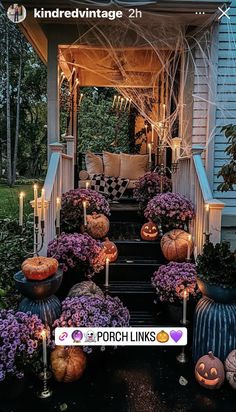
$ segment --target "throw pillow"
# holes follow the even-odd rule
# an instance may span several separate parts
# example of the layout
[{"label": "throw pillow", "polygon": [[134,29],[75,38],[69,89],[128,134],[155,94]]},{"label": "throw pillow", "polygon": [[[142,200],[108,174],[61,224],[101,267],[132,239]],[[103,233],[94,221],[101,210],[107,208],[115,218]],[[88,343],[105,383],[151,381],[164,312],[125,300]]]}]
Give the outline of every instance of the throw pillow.
[{"label": "throw pillow", "polygon": [[136,180],[143,176],[146,172],[148,168],[148,155],[135,155],[123,154],[123,152],[120,156],[121,158],[120,173],[120,177],[132,180]]},{"label": "throw pillow", "polygon": [[120,154],[118,154],[107,152],[103,152],[104,173],[105,176],[109,176],[118,177],[120,176]]},{"label": "throw pillow", "polygon": [[94,154],[95,153],[89,152],[87,152],[85,158],[86,165],[87,171],[89,174],[91,176],[95,174],[103,174],[103,164],[102,157]]}]

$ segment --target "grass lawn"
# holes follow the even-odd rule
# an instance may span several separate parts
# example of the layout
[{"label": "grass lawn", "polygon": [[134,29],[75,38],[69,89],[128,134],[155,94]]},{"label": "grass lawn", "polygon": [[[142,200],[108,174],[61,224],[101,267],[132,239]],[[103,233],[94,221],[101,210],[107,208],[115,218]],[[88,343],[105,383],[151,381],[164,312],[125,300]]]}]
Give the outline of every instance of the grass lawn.
[{"label": "grass lawn", "polygon": [[24,204],[24,211],[26,215],[32,212],[32,209],[29,203],[33,198],[33,188],[32,184],[28,185],[16,185],[15,187],[11,188],[4,184],[0,184],[0,219],[11,217],[16,218],[18,217],[18,213],[19,195],[20,191],[25,193]]}]

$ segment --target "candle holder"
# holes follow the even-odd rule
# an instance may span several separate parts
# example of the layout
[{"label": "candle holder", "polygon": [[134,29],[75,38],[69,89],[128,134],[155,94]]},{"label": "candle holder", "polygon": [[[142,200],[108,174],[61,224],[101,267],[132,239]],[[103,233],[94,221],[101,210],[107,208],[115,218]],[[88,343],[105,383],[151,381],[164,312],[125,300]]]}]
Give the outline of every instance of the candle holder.
[{"label": "candle holder", "polygon": [[183,346],[180,353],[176,356],[177,361],[182,364],[184,364],[188,362],[188,360],[189,360],[185,350],[185,346]]},{"label": "candle holder", "polygon": [[104,285],[104,293],[105,297],[109,295],[109,285]]},{"label": "candle holder", "polygon": [[38,398],[43,399],[45,399],[51,397],[53,392],[49,386],[48,387],[48,382],[51,377],[51,372],[48,371],[46,366],[45,368],[44,366],[44,370],[40,373],[39,377],[43,382],[42,388],[37,394]]},{"label": "candle holder", "polygon": [[211,233],[207,233],[206,232],[202,233],[205,235],[205,243],[208,244],[210,243],[210,239]]}]

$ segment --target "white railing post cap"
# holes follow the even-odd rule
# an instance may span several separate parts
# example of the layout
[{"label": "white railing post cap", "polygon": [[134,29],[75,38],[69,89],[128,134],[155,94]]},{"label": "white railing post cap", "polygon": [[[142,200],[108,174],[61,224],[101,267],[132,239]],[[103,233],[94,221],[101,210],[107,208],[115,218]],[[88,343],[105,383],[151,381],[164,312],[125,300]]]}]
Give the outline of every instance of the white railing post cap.
[{"label": "white railing post cap", "polygon": [[65,138],[67,142],[73,142],[75,140],[74,136],[70,135],[66,135]]},{"label": "white railing post cap", "polygon": [[63,152],[64,147],[63,144],[62,144],[58,142],[53,142],[55,143],[51,143],[49,146],[52,152]]},{"label": "white railing post cap", "polygon": [[199,145],[193,145],[192,148],[192,153],[193,155],[198,154],[202,154],[202,153],[206,148],[205,146]]}]

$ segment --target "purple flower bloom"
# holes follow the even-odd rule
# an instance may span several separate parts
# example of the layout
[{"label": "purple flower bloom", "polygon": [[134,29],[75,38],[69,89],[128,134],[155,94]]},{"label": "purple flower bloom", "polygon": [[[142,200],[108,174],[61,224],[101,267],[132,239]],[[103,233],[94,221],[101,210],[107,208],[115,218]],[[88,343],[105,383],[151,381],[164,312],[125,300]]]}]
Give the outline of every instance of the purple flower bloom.
[{"label": "purple flower bloom", "polygon": [[165,193],[159,194],[149,201],[144,213],[145,217],[157,223],[159,223],[164,227],[169,229],[183,226],[183,224],[194,218],[195,215],[193,203],[183,195],[176,193],[169,192]]},{"label": "purple flower bloom", "polygon": [[[140,203],[140,207],[142,211],[146,206],[149,200],[150,200],[156,195],[160,193],[161,185],[161,177],[158,173],[154,172],[147,172],[144,176],[139,179],[136,183],[134,191],[134,198]],[[167,192],[171,190],[171,181],[168,177],[164,176],[162,177],[163,191],[163,192]]]},{"label": "purple flower bloom", "polygon": [[169,262],[167,265],[163,265],[159,267],[158,271],[154,272],[152,279],[152,284],[156,291],[158,297],[160,301],[174,302],[182,299],[183,295],[184,289],[187,289],[188,293],[194,297],[196,297],[199,292],[196,281],[196,268],[195,264],[189,263],[185,263]]},{"label": "purple flower bloom", "polygon": [[105,258],[103,246],[101,242],[94,239],[87,234],[78,234],[76,233],[72,234],[68,234],[62,233],[59,238],[51,241],[48,246],[48,256],[54,256],[59,262],[62,266],[65,273],[69,269],[75,269],[79,272],[83,272],[90,276],[94,273],[98,273],[102,269],[104,265]]}]

